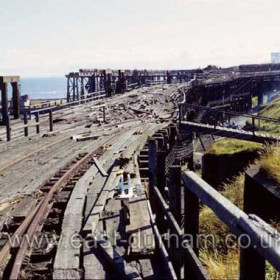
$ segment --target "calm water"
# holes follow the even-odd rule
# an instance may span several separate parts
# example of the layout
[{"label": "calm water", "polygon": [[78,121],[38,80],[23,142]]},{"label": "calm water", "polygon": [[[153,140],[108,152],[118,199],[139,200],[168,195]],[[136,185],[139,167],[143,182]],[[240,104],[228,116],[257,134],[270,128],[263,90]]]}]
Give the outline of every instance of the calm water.
[{"label": "calm water", "polygon": [[25,95],[25,94],[29,95],[32,99],[47,99],[60,98],[64,98],[66,97],[66,93],[67,79],[64,77],[59,77],[57,78],[28,78],[26,79],[22,78],[21,81],[21,95]]}]

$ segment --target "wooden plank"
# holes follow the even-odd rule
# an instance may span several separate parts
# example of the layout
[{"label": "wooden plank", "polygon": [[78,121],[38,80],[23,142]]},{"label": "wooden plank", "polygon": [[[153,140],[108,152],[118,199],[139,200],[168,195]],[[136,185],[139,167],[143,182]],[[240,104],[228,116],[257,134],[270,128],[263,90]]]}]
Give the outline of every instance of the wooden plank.
[{"label": "wooden plank", "polygon": [[117,173],[119,170],[119,165],[115,162],[114,166],[103,189],[100,194],[92,210],[91,211],[83,228],[83,232],[86,233],[93,233],[95,229],[102,211],[103,211],[104,208],[110,191],[115,187],[115,183],[117,175]]},{"label": "wooden plank", "polygon": [[151,220],[148,207],[148,201],[145,187],[142,185],[137,164],[136,156],[134,160],[136,165],[136,177],[131,180],[132,185],[136,187],[136,196],[130,199],[129,200],[130,224],[126,226],[127,235],[131,236],[131,240],[137,240],[137,246],[134,244],[129,244],[130,250],[130,256],[136,256],[141,257],[153,254],[155,249],[155,244],[154,235],[151,223]]},{"label": "wooden plank", "polygon": [[240,225],[246,234],[250,236],[253,248],[258,248],[259,253],[266,258],[266,260],[270,262],[279,273],[280,271],[280,233],[256,215],[250,215],[247,217],[241,217],[240,221]]},{"label": "wooden plank", "polygon": [[148,203],[149,214],[151,218],[152,225],[155,235],[155,240],[157,244],[157,248],[159,249],[160,256],[163,262],[163,268],[165,271],[166,272],[165,279],[172,279],[172,280],[177,278],[172,264],[169,257],[168,253],[162,241],[161,236],[154,220],[152,211],[151,206],[149,200]]},{"label": "wooden plank", "polygon": [[141,274],[143,277],[143,279],[152,279],[156,278],[153,276],[155,276],[153,270],[152,264],[150,259],[139,259],[138,261],[140,265]]},{"label": "wooden plank", "polygon": [[[87,194],[87,200],[85,212],[85,221],[87,221],[92,210],[106,182],[107,178],[108,177],[104,177],[99,173],[98,173],[95,178]],[[111,150],[106,151],[106,153],[100,157],[99,161],[100,167],[101,165],[104,170],[108,170],[111,166],[111,163],[118,158],[118,154],[114,153],[122,147],[122,146],[126,145],[127,141],[129,141],[129,134],[125,134],[121,135],[121,136],[118,141],[115,142]],[[90,233],[89,227],[86,228],[88,229]]]},{"label": "wooden plank", "polygon": [[115,249],[111,246],[108,245],[108,242],[100,237],[95,236],[97,244],[99,249],[106,261],[115,271],[121,279],[130,279],[123,270],[121,270],[119,265],[116,261],[116,256],[118,256],[118,254]]},{"label": "wooden plank", "polygon": [[[103,218],[106,230],[107,238],[107,242],[110,242],[111,249],[106,252],[110,255],[110,262],[115,262],[114,266],[121,274],[125,275],[129,275],[131,272],[134,275],[140,276],[137,270],[133,269],[125,260],[126,249],[121,241],[124,237],[122,232],[124,232],[125,226],[122,219],[120,217],[122,209],[121,200],[110,199],[107,204],[104,211]],[[126,278],[130,278],[129,276]]]},{"label": "wooden plank", "polygon": [[[181,252],[184,257],[185,261],[185,271],[186,279],[190,278],[191,279],[197,279],[204,280],[209,279],[209,277],[206,272],[200,261],[195,253],[192,248],[185,243],[183,248]],[[178,235],[180,239],[180,242],[183,242],[182,238],[183,232],[177,222],[176,222],[175,218],[168,207],[161,194],[157,187],[154,188],[155,197],[158,201],[158,203],[161,207],[165,216],[166,217],[172,232]],[[179,254],[179,249],[175,247],[176,251],[176,253]]]},{"label": "wooden plank", "polygon": [[24,197],[15,207],[14,211],[10,214],[15,218],[23,218],[27,216],[32,210],[35,206],[37,202],[38,201],[34,198],[30,196],[26,197]]},{"label": "wooden plank", "polygon": [[84,175],[83,177],[79,179],[72,193],[66,208],[64,215],[61,232],[59,246],[58,246],[55,258],[53,272],[53,279],[80,279],[81,275],[80,266],[80,250],[79,246],[72,246],[73,236],[78,233],[80,233],[83,221],[83,211],[86,198],[86,194],[94,175],[95,175],[96,168],[93,164]]},{"label": "wooden plank", "polygon": [[3,83],[10,83],[19,82],[20,78],[19,76],[1,76],[0,78],[0,82]]},{"label": "wooden plank", "polygon": [[96,166],[102,175],[102,176],[107,177],[108,175],[108,174],[103,168],[99,161],[98,162],[97,158],[94,157],[93,159]]},{"label": "wooden plank", "polygon": [[[106,279],[106,273],[104,269],[103,263],[101,263],[100,258],[98,254],[97,249],[92,238],[85,240],[83,247],[83,259],[84,275],[84,279]],[[96,231],[99,233],[103,232],[103,222],[104,221],[100,220],[97,226],[97,227]]]}]

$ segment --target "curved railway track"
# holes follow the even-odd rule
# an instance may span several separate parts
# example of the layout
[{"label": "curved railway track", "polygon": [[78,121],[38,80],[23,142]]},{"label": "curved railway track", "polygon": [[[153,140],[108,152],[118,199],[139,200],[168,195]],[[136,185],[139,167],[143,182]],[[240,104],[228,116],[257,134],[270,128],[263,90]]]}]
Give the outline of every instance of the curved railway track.
[{"label": "curved railway track", "polygon": [[[39,187],[37,193],[37,204],[23,220],[19,221],[13,226],[5,225],[1,233],[0,245],[2,243],[0,254],[0,268],[2,278],[9,279],[14,279],[25,278],[22,268],[33,262],[32,255],[36,254],[36,259],[50,261],[55,254],[53,248],[46,244],[46,248],[37,251],[29,246],[42,235],[42,229],[44,229],[44,237],[55,235],[59,235],[59,227],[62,222],[63,214],[70,196],[75,186],[75,182],[81,178],[89,167],[94,163],[93,157],[99,158],[105,151],[102,147],[113,141],[122,133],[129,128],[120,131],[102,143],[98,148],[91,152],[80,154],[66,166],[57,172],[55,176]],[[51,276],[47,271],[42,271],[44,277]],[[36,270],[36,263],[32,266],[35,266],[34,270]]]}]

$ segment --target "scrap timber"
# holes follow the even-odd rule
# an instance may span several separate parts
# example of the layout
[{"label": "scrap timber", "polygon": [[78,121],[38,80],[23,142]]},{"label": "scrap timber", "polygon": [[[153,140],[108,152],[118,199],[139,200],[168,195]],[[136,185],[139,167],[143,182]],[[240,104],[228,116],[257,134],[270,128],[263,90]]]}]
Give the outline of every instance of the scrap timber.
[{"label": "scrap timber", "polygon": [[[194,167],[194,150],[193,139],[196,132],[204,150],[207,145],[202,141],[215,142],[215,136],[248,139],[259,142],[275,142],[280,139],[273,136],[263,136],[256,131],[255,121],[260,119],[253,114],[249,115],[252,119],[251,130],[227,127],[225,117],[228,113],[229,121],[233,114],[248,118],[247,112],[242,112],[250,106],[251,91],[262,83],[277,84],[280,72],[254,74],[246,71],[242,71],[233,77],[224,69],[218,69],[215,78],[210,70],[138,71],[124,71],[85,69],[67,75],[67,101],[36,107],[31,107],[22,114],[22,121],[16,113],[11,123],[7,108],[6,83],[12,83],[14,95],[18,97],[17,83],[19,78],[0,78],[0,85],[6,103],[2,105],[2,119],[5,126],[0,128],[0,262],[0,279],[181,279],[206,280],[210,278],[199,257],[198,241],[191,244],[191,239],[197,241],[199,230],[199,210],[202,202],[213,210],[219,219],[238,237],[246,234],[252,237],[253,247],[242,249],[242,257],[240,261],[240,279],[248,279],[248,275],[254,275],[254,279],[264,280],[264,269],[266,260],[279,272],[280,255],[279,242],[279,233],[256,215],[248,214],[234,205],[221,194],[191,171]],[[267,246],[270,239],[274,243],[266,248],[259,246],[263,240]],[[258,256],[261,266],[257,267],[255,259],[249,255]],[[236,113],[223,110],[235,108]],[[205,121],[205,116],[210,116],[209,123]],[[280,120],[268,119],[277,124]]]}]

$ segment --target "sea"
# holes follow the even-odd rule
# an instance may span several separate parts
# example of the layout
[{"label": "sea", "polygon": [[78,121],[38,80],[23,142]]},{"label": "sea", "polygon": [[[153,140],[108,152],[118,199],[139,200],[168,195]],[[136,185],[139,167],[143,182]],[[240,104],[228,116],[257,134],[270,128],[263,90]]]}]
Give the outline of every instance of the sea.
[{"label": "sea", "polygon": [[21,95],[28,95],[32,99],[55,99],[66,98],[67,82],[67,81],[66,77],[55,77],[51,78],[50,77],[46,78],[21,78],[20,83],[20,91]]}]

